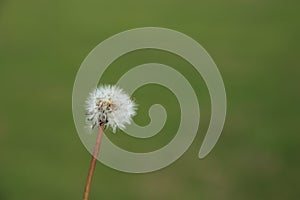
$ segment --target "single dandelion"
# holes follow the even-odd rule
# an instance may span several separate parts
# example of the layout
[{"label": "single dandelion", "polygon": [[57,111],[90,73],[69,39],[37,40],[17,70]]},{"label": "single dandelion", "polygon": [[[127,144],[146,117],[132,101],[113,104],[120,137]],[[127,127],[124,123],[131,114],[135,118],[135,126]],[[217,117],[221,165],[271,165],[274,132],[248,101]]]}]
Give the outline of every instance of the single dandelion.
[{"label": "single dandelion", "polygon": [[114,133],[116,132],[117,128],[124,130],[127,124],[130,124],[133,116],[136,114],[136,105],[135,103],[124,90],[116,86],[109,85],[105,85],[97,88],[91,92],[86,102],[87,120],[88,124],[91,129],[98,127],[98,133],[94,149],[86,183],[84,193],[83,199],[87,200],[90,192],[90,187],[92,179],[96,164],[96,161],[99,153],[102,135],[105,128],[111,128]]}]

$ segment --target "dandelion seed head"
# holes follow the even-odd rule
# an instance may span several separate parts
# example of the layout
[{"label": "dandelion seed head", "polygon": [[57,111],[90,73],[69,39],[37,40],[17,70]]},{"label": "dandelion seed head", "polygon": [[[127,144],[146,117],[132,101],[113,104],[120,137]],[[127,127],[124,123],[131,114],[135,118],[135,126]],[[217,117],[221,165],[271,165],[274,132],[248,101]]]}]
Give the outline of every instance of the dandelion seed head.
[{"label": "dandelion seed head", "polygon": [[103,125],[108,128],[110,126],[115,134],[117,128],[124,130],[126,125],[131,123],[132,118],[136,113],[136,107],[137,107],[135,103],[123,89],[119,88],[118,86],[110,85],[104,85],[97,88],[90,93],[86,101],[87,121],[92,130],[94,127]]}]

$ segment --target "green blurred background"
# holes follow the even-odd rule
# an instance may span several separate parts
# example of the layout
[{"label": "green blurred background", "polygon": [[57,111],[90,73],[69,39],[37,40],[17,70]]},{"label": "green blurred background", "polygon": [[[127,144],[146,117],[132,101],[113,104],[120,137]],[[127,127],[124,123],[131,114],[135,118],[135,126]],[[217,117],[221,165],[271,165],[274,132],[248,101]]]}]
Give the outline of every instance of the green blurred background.
[{"label": "green blurred background", "polygon": [[[153,173],[143,174],[126,174],[111,169],[98,162],[92,187],[90,199],[179,199],[222,199],[226,200],[241,199],[300,199],[300,162],[299,153],[300,137],[299,133],[300,71],[299,64],[300,2],[296,0],[281,1],[277,0],[229,0],[181,1],[177,0],[93,1],[0,0],[0,200],[11,200],[28,199],[32,200],[81,199],[91,156],[81,143],[74,126],[71,107],[72,89],[76,74],[82,61],[97,44],[114,34],[136,27],[153,26],[169,28],[185,33],[201,43],[215,60],[223,77],[228,97],[228,110],[226,123],[221,138],[210,155],[201,161],[196,157],[208,125],[210,114],[210,102],[208,92],[204,82],[185,61],[170,53],[154,50],[146,50],[129,53],[115,61],[101,82],[114,83],[122,73],[139,64],[153,62],[168,64],[188,76],[198,96],[202,113],[200,127],[197,138],[187,152],[171,166]],[[156,85],[149,85],[139,89],[134,95],[140,105],[140,111],[134,120],[140,124],[148,124],[147,110],[151,104],[161,102],[169,112],[168,122],[161,133],[149,140],[139,140],[131,138],[119,132],[115,135],[106,132],[112,140],[124,148],[137,152],[158,149],[172,139],[172,134],[178,126],[178,103],[170,91]]]}]

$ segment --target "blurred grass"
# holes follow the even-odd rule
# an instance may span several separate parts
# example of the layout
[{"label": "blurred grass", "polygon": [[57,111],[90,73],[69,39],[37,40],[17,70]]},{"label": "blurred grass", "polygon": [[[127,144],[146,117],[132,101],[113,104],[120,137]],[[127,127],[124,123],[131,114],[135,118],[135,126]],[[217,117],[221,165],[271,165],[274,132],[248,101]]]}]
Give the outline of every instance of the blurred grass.
[{"label": "blurred grass", "polygon": [[[147,26],[156,26],[174,29],[192,37],[204,46],[214,59],[222,73],[228,96],[228,114],[226,124],[220,140],[210,155],[203,160],[197,160],[197,154],[210,117],[208,94],[205,85],[200,77],[195,75],[189,65],[179,58],[166,52],[150,51],[133,52],[117,60],[107,72],[107,82],[116,80],[119,75],[113,69],[119,66],[125,66],[125,70],[142,63],[159,61],[180,70],[183,66],[194,88],[200,91],[198,97],[200,101],[202,125],[197,138],[187,153],[170,167],[150,174],[136,175],[121,173],[98,164],[92,188],[91,199],[252,199],[299,199],[300,161],[298,154],[300,141],[299,130],[299,88],[299,35],[300,31],[299,14],[300,2],[295,0],[279,1],[240,1],[236,0],[224,1],[217,0],[193,1],[166,0],[162,1],[33,1],[0,1],[0,160],[0,200],[80,199],[90,159],[89,155],[79,140],[73,123],[71,107],[72,86],[78,69],[85,56],[100,42],[112,35],[131,28]],[[136,92],[136,97],[143,98],[144,112],[149,104],[160,100],[173,103],[168,104],[170,112],[176,112],[176,101],[166,89],[148,85]],[[170,139],[161,133],[154,141],[138,141],[111,137],[119,144],[132,150],[145,150],[158,148]],[[165,132],[176,128],[176,115],[167,126]],[[155,93],[164,92],[163,98],[157,99]],[[141,113],[139,117],[142,123],[148,121]]]}]

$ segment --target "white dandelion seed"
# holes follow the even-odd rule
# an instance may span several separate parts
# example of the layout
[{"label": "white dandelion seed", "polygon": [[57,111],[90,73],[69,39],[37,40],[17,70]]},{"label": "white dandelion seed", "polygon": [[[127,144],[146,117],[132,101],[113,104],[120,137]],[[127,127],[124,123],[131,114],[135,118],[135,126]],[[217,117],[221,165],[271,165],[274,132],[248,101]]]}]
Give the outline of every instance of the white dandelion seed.
[{"label": "white dandelion seed", "polygon": [[126,125],[131,123],[132,118],[136,113],[137,106],[134,101],[130,99],[129,95],[122,89],[117,86],[108,85],[104,85],[97,88],[91,92],[86,102],[87,120],[90,127],[92,128],[103,125],[108,128],[110,126],[115,134],[117,128],[124,130]]}]

